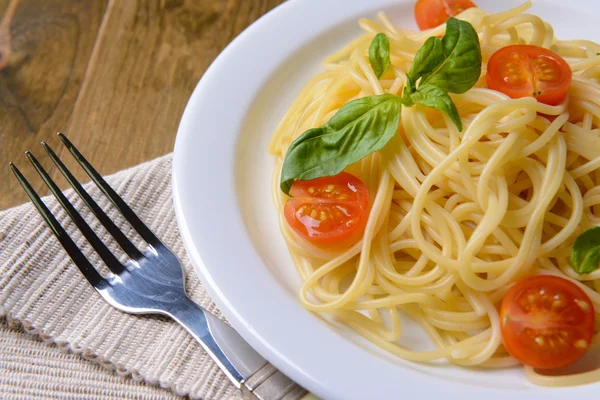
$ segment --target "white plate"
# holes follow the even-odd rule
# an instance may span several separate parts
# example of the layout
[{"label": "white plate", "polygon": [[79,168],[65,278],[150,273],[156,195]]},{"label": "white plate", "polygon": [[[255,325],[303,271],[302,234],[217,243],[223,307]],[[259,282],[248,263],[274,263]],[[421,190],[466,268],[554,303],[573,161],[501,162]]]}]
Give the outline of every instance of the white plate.
[{"label": "white plate", "polygon": [[[266,153],[267,141],[284,112],[305,82],[320,69],[320,60],[361,33],[356,21],[363,16],[373,18],[378,11],[385,11],[397,25],[416,28],[413,16],[414,0],[291,0],[264,16],[233,41],[213,63],[195,89],[182,117],[175,146],[173,181],[175,208],[183,239],[192,261],[215,302],[240,334],[267,359],[290,377],[319,396],[328,399],[376,399],[399,398],[412,394],[425,398],[436,396],[461,400],[485,393],[486,400],[503,399],[508,395],[533,399],[562,399],[566,396],[600,394],[600,384],[569,388],[540,389],[527,381],[521,368],[498,370],[468,369],[444,365],[416,364],[391,356],[344,328],[331,325],[302,308],[297,300],[299,281],[278,228],[270,190],[273,161]],[[553,24],[558,38],[600,39],[597,28],[600,5],[593,0],[535,0],[532,11]],[[428,346],[428,339],[406,321],[404,344],[423,349]],[[496,12],[519,4],[516,0],[476,0],[483,9]]]}]

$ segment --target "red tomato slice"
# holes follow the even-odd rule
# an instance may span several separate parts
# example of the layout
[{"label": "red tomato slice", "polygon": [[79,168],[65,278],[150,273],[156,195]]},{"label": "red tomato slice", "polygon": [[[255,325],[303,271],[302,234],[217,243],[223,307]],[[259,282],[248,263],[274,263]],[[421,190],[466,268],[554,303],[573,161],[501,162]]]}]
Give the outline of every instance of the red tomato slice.
[{"label": "red tomato slice", "polygon": [[540,102],[551,105],[558,105],[564,100],[572,80],[572,72],[570,67],[564,59],[550,50],[541,47],[529,45],[511,45],[500,49],[493,54],[488,61],[487,74],[487,82],[488,88],[502,92],[512,98],[517,98],[533,96]]},{"label": "red tomato slice", "polygon": [[590,345],[594,331],[595,321],[594,307],[590,299],[581,288],[566,279],[555,276],[541,275],[526,278],[518,282],[506,294],[502,303],[500,315],[504,346],[513,357],[525,364],[540,369],[558,368],[571,364],[584,355]]},{"label": "red tomato slice", "polygon": [[346,172],[343,172],[335,176],[319,178],[314,180],[293,182],[290,192],[290,199],[285,203],[284,215],[291,228],[302,237],[321,247],[345,247],[357,242],[362,234],[368,217],[369,197],[368,190],[361,180]]},{"label": "red tomato slice", "polygon": [[454,16],[467,9],[476,6],[472,1],[468,0],[418,0],[415,6],[415,17],[418,27],[423,30],[435,27],[445,22],[449,17]]}]

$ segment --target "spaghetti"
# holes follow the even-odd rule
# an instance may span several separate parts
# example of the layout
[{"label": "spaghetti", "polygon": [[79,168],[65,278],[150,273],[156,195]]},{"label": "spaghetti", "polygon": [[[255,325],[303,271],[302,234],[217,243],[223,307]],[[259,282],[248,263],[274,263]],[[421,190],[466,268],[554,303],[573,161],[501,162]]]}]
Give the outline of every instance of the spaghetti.
[{"label": "spaghetti", "polygon": [[[324,72],[311,79],[292,104],[273,135],[268,151],[276,157],[272,189],[282,232],[302,281],[299,298],[304,307],[315,312],[329,313],[378,346],[404,359],[423,363],[443,359],[462,366],[504,367],[518,364],[503,348],[497,307],[513,282],[527,275],[552,274],[564,277],[582,287],[594,304],[597,313],[600,308],[600,269],[586,275],[576,274],[569,265],[569,253],[575,238],[585,229],[600,224],[600,69],[600,45],[589,41],[562,41],[555,38],[552,27],[537,16],[523,13],[530,7],[530,3],[493,15],[472,7],[456,17],[470,22],[479,35],[484,66],[483,73],[475,87],[463,94],[452,95],[465,129],[460,133],[446,114],[422,107],[402,108],[399,133],[382,149],[345,169],[366,183],[372,200],[368,221],[362,240],[343,252],[321,249],[298,237],[285,222],[283,211],[287,196],[280,191],[279,178],[284,156],[291,142],[306,130],[326,123],[341,106],[354,99],[387,93],[401,94],[415,53],[429,36],[443,34],[443,25],[421,33],[397,28],[381,13],[376,21],[361,19],[359,23],[365,33],[325,60]],[[496,50],[507,45],[525,43],[548,48],[566,59],[574,73],[568,100],[554,107],[537,102],[533,97],[514,99],[485,87],[485,63]],[[399,309],[419,323],[436,347],[432,351],[414,351],[398,344],[402,329]],[[389,36],[392,51],[390,72],[379,80],[369,65],[368,46],[379,31]],[[600,371],[549,378],[526,366],[526,376],[539,385],[572,385],[600,380]],[[592,347],[600,341],[596,332]]]}]

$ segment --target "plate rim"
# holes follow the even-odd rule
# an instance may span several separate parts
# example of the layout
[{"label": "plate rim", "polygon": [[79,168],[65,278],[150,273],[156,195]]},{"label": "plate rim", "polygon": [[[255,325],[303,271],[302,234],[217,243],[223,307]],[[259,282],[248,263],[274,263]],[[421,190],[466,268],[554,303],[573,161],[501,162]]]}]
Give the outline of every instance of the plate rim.
[{"label": "plate rim", "polygon": [[[253,296],[255,306],[269,306],[273,316],[285,317],[280,313],[285,310],[298,310],[299,323],[308,317],[316,319],[296,301],[294,306],[282,288],[271,287],[281,304],[274,306],[267,303],[269,297],[238,284],[231,286],[209,264],[232,262],[262,262],[244,228],[234,232],[232,226],[244,227],[244,220],[237,209],[228,216],[216,213],[212,215],[194,209],[197,199],[185,186],[190,180],[189,162],[198,156],[192,152],[198,118],[211,127],[210,119],[214,114],[204,110],[205,117],[200,117],[198,110],[208,109],[226,98],[215,92],[222,77],[249,49],[273,35],[275,24],[286,24],[285,37],[292,48],[295,43],[308,42],[332,25],[341,22],[345,15],[388,5],[413,2],[410,0],[326,0],[289,0],[263,15],[233,40],[212,63],[196,86],[186,106],[179,125],[174,150],[172,174],[172,193],[177,222],[187,254],[214,302],[235,328],[258,352],[284,373],[320,397],[330,399],[362,399],[388,393],[384,390],[401,382],[404,386],[402,390],[410,392],[417,391],[422,395],[464,399],[464,395],[485,393],[490,400],[500,399],[509,394],[526,393],[529,399],[563,398],[565,394],[590,394],[591,385],[550,389],[534,387],[529,390],[518,391],[470,385],[430,376],[416,369],[402,368],[402,375],[390,376],[388,371],[398,369],[398,365],[379,357],[375,357],[368,351],[349,341],[340,341],[337,333],[328,327],[320,333],[319,339],[332,346],[331,350],[354,350],[353,356],[359,365],[352,365],[353,372],[328,358],[310,351],[310,346],[301,346],[280,336],[286,332],[279,327],[273,330],[253,324],[255,315],[247,304],[241,304],[242,296]],[[204,167],[224,154],[229,154],[229,163],[221,165],[220,183],[210,179],[209,183],[215,183],[223,196],[220,205],[229,206],[237,202],[235,156],[237,152],[237,133],[230,138],[212,139],[211,143],[226,144],[207,156],[207,160],[195,160],[197,165]],[[208,228],[198,228],[202,224],[190,225],[187,221],[213,220],[222,215],[230,227],[221,232],[208,232]],[[299,27],[293,20],[310,15],[319,9],[319,16],[313,16],[311,33],[297,31]],[[245,259],[241,259],[218,243],[224,238],[234,239]],[[365,376],[373,380],[367,385],[349,385],[348,382]],[[368,373],[368,368],[385,368],[387,373],[377,377]],[[242,282],[256,282],[257,276],[248,276],[243,270],[239,277]],[[226,121],[225,126],[235,126],[235,119],[246,113],[235,109],[232,121]],[[248,84],[247,88],[257,87],[269,71],[266,67],[259,80]],[[215,206],[215,200],[200,199],[200,206]],[[328,19],[328,12],[345,10]],[[246,98],[240,104],[242,109],[251,99]],[[222,153],[227,149],[233,145],[233,153]],[[306,327],[294,326],[303,334]],[[552,0],[536,0],[540,2],[556,3]],[[241,287],[245,292],[231,293]],[[302,349],[292,351],[293,344]],[[592,0],[581,3],[594,4]],[[264,55],[265,48],[258,52]],[[332,367],[337,371],[328,371]]]}]

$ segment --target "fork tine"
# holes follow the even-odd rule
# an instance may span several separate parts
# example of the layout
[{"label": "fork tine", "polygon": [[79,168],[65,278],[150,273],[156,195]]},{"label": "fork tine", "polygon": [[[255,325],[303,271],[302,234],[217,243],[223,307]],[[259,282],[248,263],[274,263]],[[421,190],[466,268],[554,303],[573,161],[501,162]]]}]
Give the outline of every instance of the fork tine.
[{"label": "fork tine", "polygon": [[59,241],[62,246],[87,280],[96,288],[107,281],[97,272],[81,251],[58,222],[19,170],[12,162],[8,164],[22,187],[44,220]]},{"label": "fork tine", "polygon": [[138,259],[143,257],[143,255],[131,242],[98,205],[67,168],[51,148],[45,142],[41,142],[42,147],[44,148],[52,160],[75,191],[84,201],[98,219],[117,242],[124,252],[132,259]]},{"label": "fork tine", "polygon": [[82,155],[68,139],[65,135],[59,132],[58,135],[64,144],[92,180],[109,199],[111,202],[129,222],[131,225],[146,242],[154,246],[162,245],[162,243],[139,218],[129,206],[124,201],[106,182],[101,176]]},{"label": "fork tine", "polygon": [[85,220],[81,216],[50,177],[42,166],[34,156],[28,150],[25,154],[58,201],[94,249],[114,274],[119,274],[126,270],[125,268],[93,231]]}]

